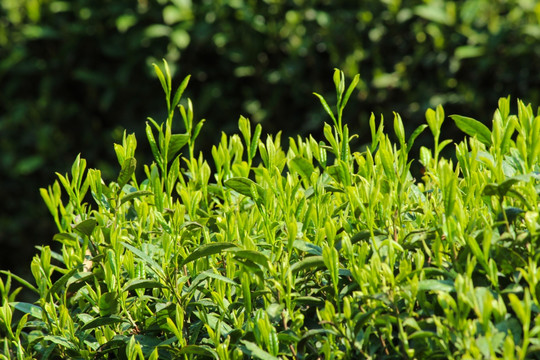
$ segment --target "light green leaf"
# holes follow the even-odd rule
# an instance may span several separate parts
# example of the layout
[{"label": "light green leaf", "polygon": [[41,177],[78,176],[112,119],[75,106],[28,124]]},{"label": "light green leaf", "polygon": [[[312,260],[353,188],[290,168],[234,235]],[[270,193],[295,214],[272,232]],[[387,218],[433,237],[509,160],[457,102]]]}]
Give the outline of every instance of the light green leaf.
[{"label": "light green leaf", "polygon": [[168,157],[167,161],[169,162],[174,159],[175,155],[188,143],[190,138],[189,134],[172,134],[171,137],[169,145],[168,153]]},{"label": "light green leaf", "polygon": [[314,95],[318,97],[325,111],[327,112],[334,122],[335,125],[337,125],[337,122],[333,113],[326,101],[321,95],[317,93],[313,93]]},{"label": "light green leaf", "polygon": [[14,307],[16,309],[26,314],[29,314],[34,317],[38,319],[42,319],[42,314],[43,312],[42,308],[36,305],[30,303],[22,302],[11,302],[10,305]]},{"label": "light green leaf", "polygon": [[487,146],[491,146],[491,133],[489,129],[483,124],[477,120],[472,118],[459,115],[449,115],[455,122],[457,127],[468,135],[472,137],[476,136],[478,140]]},{"label": "light green leaf", "polygon": [[306,159],[302,157],[297,156],[291,160],[291,167],[303,177],[304,179],[309,180],[312,173],[313,173],[314,169],[314,168],[311,162]]},{"label": "light green leaf", "polygon": [[172,109],[176,108],[189,82],[191,75],[187,75],[184,79],[176,91],[173,100],[171,108]]},{"label": "light green leaf", "polygon": [[444,280],[440,280],[426,279],[428,280],[423,280],[418,283],[418,290],[423,291],[435,291],[450,292],[454,292],[455,290],[454,286],[453,281]]},{"label": "light green leaf", "polygon": [[149,256],[140,250],[127,243],[123,242],[121,242],[121,244],[140,258],[146,262],[146,264],[153,268],[153,270],[157,272],[160,277],[164,277],[164,272],[160,265],[154,260]]},{"label": "light green leaf", "polygon": [[117,179],[117,182],[120,188],[123,188],[127,183],[128,182],[135,171],[137,162],[135,158],[131,157],[124,160],[122,167]]},{"label": "light green leaf", "polygon": [[258,345],[252,342],[245,340],[241,340],[242,343],[250,353],[251,356],[259,359],[266,360],[279,360],[277,357],[273,356],[259,347]]},{"label": "light green leaf", "polygon": [[254,186],[259,196],[263,198],[266,196],[266,191],[258,184],[257,184],[248,178],[242,177],[235,177],[225,180],[224,185],[232,189],[245,196],[249,197],[253,199],[252,188]]}]

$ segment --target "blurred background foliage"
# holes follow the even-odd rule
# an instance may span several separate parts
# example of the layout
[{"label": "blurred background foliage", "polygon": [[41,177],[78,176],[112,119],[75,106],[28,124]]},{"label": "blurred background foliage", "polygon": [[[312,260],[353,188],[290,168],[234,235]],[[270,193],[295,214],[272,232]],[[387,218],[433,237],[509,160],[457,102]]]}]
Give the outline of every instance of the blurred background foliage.
[{"label": "blurred background foliage", "polygon": [[[19,273],[26,269],[35,245],[49,243],[54,232],[53,223],[39,196],[38,188],[51,184],[55,178],[54,171],[65,172],[79,152],[89,161],[89,166],[101,168],[106,179],[113,179],[117,170],[112,143],[120,140],[124,128],[137,133],[140,145],[139,156],[149,160],[150,151],[144,147],[144,124],[147,116],[163,121],[164,101],[159,83],[154,77],[151,63],[167,59],[178,79],[192,73],[188,94],[193,99],[197,118],[207,118],[199,143],[203,151],[216,142],[221,131],[234,132],[240,113],[261,124],[271,134],[283,129],[285,136],[320,132],[326,118],[317,99],[310,94],[315,90],[333,100],[332,72],[334,67],[342,68],[349,77],[359,72],[362,79],[355,99],[349,102],[347,114],[351,130],[360,135],[359,146],[368,141],[367,121],[371,112],[391,120],[393,110],[401,113],[409,132],[424,120],[424,111],[441,103],[448,114],[457,113],[487,121],[501,96],[511,95],[536,105],[540,104],[540,3],[534,0],[368,0],[360,1],[336,0],[1,0],[0,5],[0,212],[0,268],[12,268]],[[458,136],[447,120],[446,136]]]}]

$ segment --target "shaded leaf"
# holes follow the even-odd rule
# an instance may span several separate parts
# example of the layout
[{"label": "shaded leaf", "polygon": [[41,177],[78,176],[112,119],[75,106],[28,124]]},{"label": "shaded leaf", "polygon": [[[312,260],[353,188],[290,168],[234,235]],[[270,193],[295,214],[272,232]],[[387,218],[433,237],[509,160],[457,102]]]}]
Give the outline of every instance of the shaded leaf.
[{"label": "shaded leaf", "polygon": [[301,261],[295,263],[290,267],[290,271],[294,274],[298,273],[300,271],[309,269],[314,268],[318,268],[325,267],[325,264],[322,256],[311,256],[305,258]]},{"label": "shaded leaf", "polygon": [[89,322],[82,326],[80,330],[83,331],[91,329],[102,326],[115,324],[124,322],[128,321],[123,319],[118,316],[112,315],[114,316],[110,316],[100,317],[95,319]]},{"label": "shaded leaf", "polygon": [[223,250],[231,248],[237,246],[233,244],[226,242],[219,242],[213,243],[204,244],[200,246],[196,249],[181,262],[180,267],[192,261],[196,260],[200,258],[205,257],[222,252]]}]

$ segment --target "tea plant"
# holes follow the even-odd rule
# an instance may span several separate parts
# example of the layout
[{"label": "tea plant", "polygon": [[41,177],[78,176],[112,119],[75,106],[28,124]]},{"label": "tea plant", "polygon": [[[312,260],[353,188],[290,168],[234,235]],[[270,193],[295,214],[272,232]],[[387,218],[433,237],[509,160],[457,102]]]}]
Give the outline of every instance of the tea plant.
[{"label": "tea plant", "polygon": [[[439,139],[445,115],[442,106],[426,112],[426,121],[407,138],[401,117],[394,113],[393,132],[398,143],[393,143],[381,120],[370,117],[371,144],[362,153],[350,150],[354,138],[341,116],[359,78],[346,87],[343,72],[334,72],[337,101],[335,109],[316,93],[333,124],[324,124],[324,139],[291,137],[288,148],[282,146],[280,133],[261,139],[262,127],[240,116],[238,134],[222,135],[211,151],[212,161],[194,153],[194,143],[204,123],[194,121],[192,102],[180,101],[189,77],[173,92],[167,63],[155,69],[166,96],[168,115],[163,125],[149,118],[145,132],[156,161],[144,166],[142,179],[136,171],[136,135],[130,134],[114,147],[120,167],[117,179],[105,182],[99,169],[88,169],[85,159],[77,157],[69,174],[58,174],[58,182],[40,191],[60,232],[53,238],[62,246],[59,252],[43,246],[31,264],[35,284],[2,270],[0,328],[3,334],[1,358],[150,359],[224,359],[491,358],[520,359],[540,357],[540,271],[539,266],[540,114],[518,100],[518,115],[510,114],[510,98],[500,100],[490,129],[473,119],[457,115],[450,116],[469,137],[455,146],[456,160],[441,158],[440,151],[452,141]],[[419,156],[425,170],[421,183],[412,179],[409,154],[416,138],[428,128],[436,141],[433,149],[422,148]],[[14,280],[36,293],[40,299],[34,304],[17,301]],[[186,132],[172,132],[178,112]],[[16,311],[23,315],[18,321],[12,320]]]}]

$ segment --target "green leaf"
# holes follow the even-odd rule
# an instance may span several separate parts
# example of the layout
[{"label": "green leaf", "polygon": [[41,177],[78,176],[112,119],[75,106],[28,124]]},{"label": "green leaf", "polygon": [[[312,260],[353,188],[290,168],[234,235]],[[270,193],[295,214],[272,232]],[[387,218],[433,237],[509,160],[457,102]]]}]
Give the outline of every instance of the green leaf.
[{"label": "green leaf", "polygon": [[172,109],[176,108],[189,82],[191,75],[187,75],[184,79],[180,85],[177,89],[174,96],[171,108]]},{"label": "green leaf", "polygon": [[335,117],[326,101],[321,95],[317,93],[313,93],[314,95],[318,97],[325,111],[327,112],[334,122],[334,123],[337,127],[337,122]]},{"label": "green leaf", "polygon": [[42,308],[36,305],[30,303],[22,302],[11,302],[10,305],[12,306],[16,309],[26,314],[29,314],[34,317],[38,319],[42,319],[42,316],[43,312]]},{"label": "green leaf", "polygon": [[301,175],[304,179],[309,180],[314,170],[314,168],[311,162],[306,159],[302,157],[297,156],[291,160],[291,167]]},{"label": "green leaf", "polygon": [[168,86],[163,73],[159,67],[155,64],[152,64],[154,68],[154,70],[158,78],[167,97],[168,98],[170,94],[170,90]]},{"label": "green leaf", "polygon": [[139,190],[141,191],[136,191],[132,192],[121,198],[120,203],[120,205],[139,197],[153,195],[153,192],[146,190]]},{"label": "green leaf", "polygon": [[99,312],[101,316],[105,316],[118,313],[120,309],[120,306],[117,293],[113,292],[108,292],[101,295],[98,305],[99,305]]},{"label": "green leaf", "polygon": [[264,254],[255,250],[238,249],[234,249],[232,250],[234,258],[240,258],[249,260],[266,268],[268,268],[268,264],[269,260]]},{"label": "green leaf", "polygon": [[127,183],[128,182],[135,171],[137,162],[135,158],[131,157],[124,160],[122,167],[117,179],[117,182],[120,188],[123,188]]},{"label": "green leaf", "polygon": [[124,285],[124,287],[123,291],[130,291],[135,289],[146,288],[163,288],[164,286],[158,281],[146,279],[132,279]]},{"label": "green leaf", "polygon": [[360,74],[356,74],[353,79],[351,83],[348,88],[346,93],[342,100],[341,105],[341,109],[343,109],[346,105],[353,91],[356,87],[359,82],[360,78]]},{"label": "green leaf", "polygon": [[416,139],[428,126],[429,125],[424,124],[419,126],[414,130],[414,131],[409,138],[407,142],[407,153],[409,153]]},{"label": "green leaf", "polygon": [[[147,121],[145,131],[155,160],[156,160],[157,164],[161,166],[162,162],[161,155],[157,145],[156,142],[152,129],[149,123]],[[151,120],[150,117],[149,120]]]},{"label": "green leaf", "polygon": [[196,249],[181,262],[180,267],[192,261],[196,260],[200,258],[205,257],[222,252],[222,251],[236,246],[237,245],[227,242],[218,242],[214,243],[203,244]]},{"label": "green leaf", "polygon": [[262,130],[262,126],[259,124],[257,124],[251,142],[249,152],[250,158],[251,158],[255,157],[258,147],[258,145]]},{"label": "green leaf", "polygon": [[74,226],[74,229],[87,236],[91,236],[92,233],[97,224],[96,220],[92,218],[90,218],[79,223]]},{"label": "green leaf", "polygon": [[428,280],[423,280],[418,283],[418,290],[423,291],[435,291],[450,292],[454,292],[455,290],[454,286],[453,281],[449,280],[440,280],[426,279]]},{"label": "green leaf", "polygon": [[179,355],[188,355],[190,354],[195,355],[199,355],[203,356],[212,357],[216,359],[220,359],[218,355],[214,350],[207,346],[201,345],[186,345],[181,348],[178,352]]},{"label": "green leaf", "polygon": [[305,270],[313,268],[320,268],[325,267],[325,262],[324,264],[323,256],[311,256],[305,258],[301,261],[295,263],[290,267],[290,271],[294,274],[295,274],[303,270]]},{"label": "green leaf", "polygon": [[80,266],[79,266],[72,269],[55,282],[46,294],[45,299],[49,299],[49,295],[51,297],[55,294],[62,288],[64,288],[64,286],[71,277],[79,270]]},{"label": "green leaf", "polygon": [[175,155],[188,143],[190,138],[189,134],[172,134],[171,137],[169,145],[167,162],[169,162],[174,159]]},{"label": "green leaf", "polygon": [[264,198],[266,195],[266,191],[258,184],[257,184],[248,178],[242,177],[235,177],[225,180],[224,185],[234,190],[243,195],[253,199],[253,195],[251,191],[253,185],[255,187],[257,192],[260,197]]},{"label": "green leaf", "polygon": [[478,140],[487,146],[491,146],[491,133],[489,129],[485,125],[478,121],[472,118],[458,115],[449,115],[455,122],[457,127],[468,135],[472,137],[476,136]]},{"label": "green leaf", "polygon": [[13,278],[26,287],[32,291],[38,294],[39,294],[39,290],[34,286],[31,284],[26,280],[17,275],[5,270],[0,270],[0,274],[1,273],[8,276]]},{"label": "green leaf", "polygon": [[159,276],[163,278],[164,276],[164,272],[161,266],[154,260],[149,256],[140,250],[136,248],[131,245],[124,242],[121,242],[121,244],[136,255],[141,259],[145,261],[147,265],[154,269],[153,270],[157,272]]},{"label": "green leaf", "polygon": [[260,359],[265,360],[279,360],[277,357],[273,356],[259,347],[258,345],[252,342],[245,340],[241,340],[242,344],[243,344],[250,354],[250,356]]},{"label": "green leaf", "polygon": [[124,322],[128,322],[127,321],[115,315],[111,315],[113,316],[106,316],[97,318],[89,322],[82,326],[80,330],[83,331],[103,326],[116,324]]},{"label": "green leaf", "polygon": [[43,340],[48,341],[50,341],[65,348],[70,349],[76,351],[77,347],[72,342],[68,340],[65,337],[48,335],[43,338]]}]

